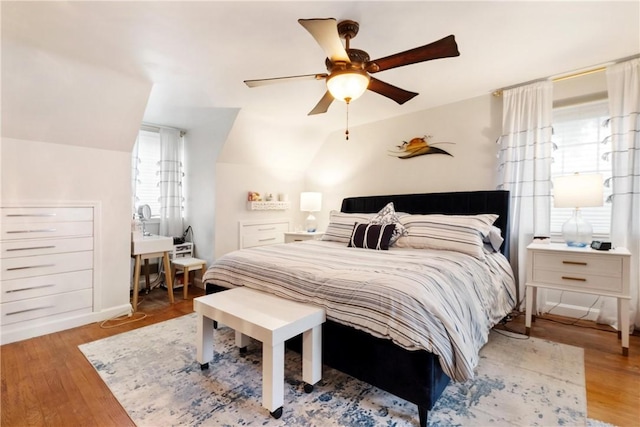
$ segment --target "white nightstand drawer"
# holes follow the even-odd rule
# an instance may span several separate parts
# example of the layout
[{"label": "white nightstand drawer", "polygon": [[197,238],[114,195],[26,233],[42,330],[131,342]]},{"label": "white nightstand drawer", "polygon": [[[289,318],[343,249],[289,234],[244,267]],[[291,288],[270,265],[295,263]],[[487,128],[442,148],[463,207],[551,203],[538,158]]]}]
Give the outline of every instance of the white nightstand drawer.
[{"label": "white nightstand drawer", "polygon": [[620,278],[622,273],[622,259],[619,257],[608,256],[604,257],[585,254],[559,253],[547,253],[535,252],[533,261],[534,277],[538,270],[547,270],[560,271],[564,273],[574,273],[584,275],[594,274],[599,276],[603,276]]},{"label": "white nightstand drawer", "polygon": [[74,207],[70,208],[58,207],[21,207],[17,208],[0,208],[2,224],[38,223],[43,222],[62,222],[85,221],[93,221],[93,208],[82,208]]},{"label": "white nightstand drawer", "polygon": [[90,308],[92,305],[92,289],[83,290],[46,296],[41,298],[35,298],[0,304],[0,322],[3,326],[19,322],[46,317],[60,313],[73,311],[84,308]]},{"label": "white nightstand drawer", "polygon": [[623,290],[621,277],[618,273],[618,277],[594,275],[577,273],[569,271],[558,271],[534,269],[533,274],[533,281],[537,283],[544,283],[556,285],[561,285],[565,288],[573,288],[577,291],[592,290],[619,292]]},{"label": "white nightstand drawer", "polygon": [[93,268],[93,251],[85,251],[83,252],[78,252],[27,257],[13,258],[4,259],[2,263],[2,268],[0,275],[1,280],[8,280],[67,272],[74,271],[84,270]]},{"label": "white nightstand drawer", "polygon": [[262,224],[242,224],[243,234],[247,235],[250,234],[265,234],[282,233],[288,231],[289,227],[289,222],[278,222],[268,223],[266,222]]},{"label": "white nightstand drawer", "polygon": [[93,237],[83,237],[81,238],[47,239],[35,240],[24,240],[0,242],[0,258],[11,258],[59,253],[84,251],[89,250],[93,250]]},{"label": "white nightstand drawer", "polygon": [[245,248],[268,245],[284,243],[284,232],[288,232],[291,222],[287,219],[272,219],[270,220],[244,221],[239,221],[239,244],[241,249]]},{"label": "white nightstand drawer", "polygon": [[284,243],[284,234],[281,232],[265,232],[258,234],[252,234],[243,236],[242,247],[245,248],[267,245],[275,244]]},{"label": "white nightstand drawer", "polygon": [[30,298],[36,298],[59,293],[92,288],[93,282],[93,270],[82,270],[73,272],[42,276],[2,281],[1,286],[2,292],[0,298],[0,303],[5,303]]}]

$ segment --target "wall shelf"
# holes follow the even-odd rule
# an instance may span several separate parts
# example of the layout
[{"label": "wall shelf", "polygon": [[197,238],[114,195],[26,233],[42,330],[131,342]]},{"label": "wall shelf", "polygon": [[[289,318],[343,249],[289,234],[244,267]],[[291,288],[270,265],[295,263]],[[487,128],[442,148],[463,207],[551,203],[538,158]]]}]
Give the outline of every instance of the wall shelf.
[{"label": "wall shelf", "polygon": [[290,201],[247,201],[247,210],[286,210],[290,208]]}]

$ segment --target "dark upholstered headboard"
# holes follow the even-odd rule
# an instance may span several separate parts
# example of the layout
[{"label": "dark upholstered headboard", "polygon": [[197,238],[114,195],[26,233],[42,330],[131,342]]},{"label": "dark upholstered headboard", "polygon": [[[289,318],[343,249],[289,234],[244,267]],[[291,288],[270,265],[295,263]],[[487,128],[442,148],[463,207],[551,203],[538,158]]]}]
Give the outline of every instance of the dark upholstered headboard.
[{"label": "dark upholstered headboard", "polygon": [[436,193],[410,194],[354,197],[345,198],[342,203],[341,211],[347,213],[376,213],[389,202],[393,202],[396,211],[414,214],[449,214],[464,215],[490,213],[498,214],[499,216],[494,225],[501,229],[504,240],[501,251],[505,256],[509,257],[509,192],[502,190],[489,191],[450,192]]}]

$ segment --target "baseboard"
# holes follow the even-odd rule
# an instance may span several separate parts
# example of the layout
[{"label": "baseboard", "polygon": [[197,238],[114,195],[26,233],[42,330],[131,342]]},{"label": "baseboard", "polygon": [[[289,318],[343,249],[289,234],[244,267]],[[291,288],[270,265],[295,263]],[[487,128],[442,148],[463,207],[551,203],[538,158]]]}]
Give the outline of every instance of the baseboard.
[{"label": "baseboard", "polygon": [[540,312],[543,314],[552,314],[576,319],[581,318],[585,320],[596,321],[599,314],[599,308],[593,308],[589,309],[588,307],[566,304],[561,303],[559,304],[551,302],[547,302]]},{"label": "baseboard", "polygon": [[97,312],[80,313],[72,316],[47,322],[30,322],[24,326],[19,325],[21,324],[3,326],[0,336],[0,345],[8,344],[14,342],[61,331],[88,324],[105,320],[123,315],[127,315],[132,312],[130,303],[113,307]]}]

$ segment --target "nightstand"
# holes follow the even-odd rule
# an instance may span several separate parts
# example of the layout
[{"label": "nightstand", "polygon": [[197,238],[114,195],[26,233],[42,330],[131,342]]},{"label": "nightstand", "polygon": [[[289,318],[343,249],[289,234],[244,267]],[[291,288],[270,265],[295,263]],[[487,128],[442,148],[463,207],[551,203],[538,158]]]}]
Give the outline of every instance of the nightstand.
[{"label": "nightstand", "polygon": [[617,298],[618,322],[619,329],[618,336],[622,342],[622,354],[628,357],[629,337],[630,266],[630,252],[624,248],[617,248],[607,251],[599,251],[588,248],[576,248],[557,243],[544,244],[540,243],[532,243],[527,248],[526,279],[526,332],[529,336],[533,314],[536,310],[535,305],[538,288],[542,288],[565,291],[576,292]]},{"label": "nightstand", "polygon": [[285,243],[289,243],[310,240],[317,240],[321,239],[324,233],[316,231],[317,232],[284,232],[285,239]]}]

